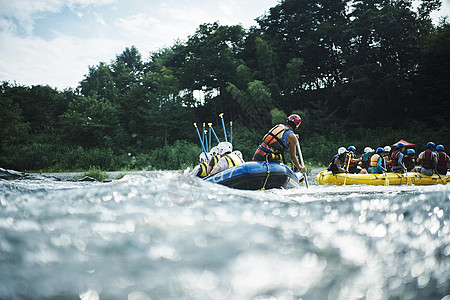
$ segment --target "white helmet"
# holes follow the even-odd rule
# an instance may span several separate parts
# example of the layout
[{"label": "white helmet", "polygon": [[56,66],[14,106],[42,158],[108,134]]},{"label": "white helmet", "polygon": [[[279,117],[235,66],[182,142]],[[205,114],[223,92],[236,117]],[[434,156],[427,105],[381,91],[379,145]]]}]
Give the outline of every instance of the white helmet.
[{"label": "white helmet", "polygon": [[218,148],[219,147],[216,146],[212,147],[210,151],[210,155],[213,156],[219,154]]},{"label": "white helmet", "polygon": [[364,153],[366,153],[374,151],[371,147],[365,147],[364,149]]},{"label": "white helmet", "polygon": [[236,151],[231,152],[240,158],[242,160],[243,160],[243,156],[241,152],[238,150],[234,150]]},{"label": "white helmet", "polygon": [[389,146],[385,146],[384,148],[385,152],[390,152],[391,151],[391,147]]},{"label": "white helmet", "polygon": [[200,163],[207,161],[209,158],[207,154],[203,152],[201,154],[200,152],[199,159]]},{"label": "white helmet", "polygon": [[232,152],[233,148],[232,144],[228,142],[220,142],[217,147],[218,149],[219,155],[222,155],[229,152]]},{"label": "white helmet", "polygon": [[348,150],[344,147],[340,147],[338,150],[338,154],[340,155],[346,153],[347,151]]}]

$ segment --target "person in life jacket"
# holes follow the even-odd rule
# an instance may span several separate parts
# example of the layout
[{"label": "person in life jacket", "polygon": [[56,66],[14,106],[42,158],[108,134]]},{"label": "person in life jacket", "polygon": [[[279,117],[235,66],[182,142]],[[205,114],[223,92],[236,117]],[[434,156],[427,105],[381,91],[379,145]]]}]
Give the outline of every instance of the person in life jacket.
[{"label": "person in life jacket", "polygon": [[345,159],[347,155],[347,151],[344,147],[340,147],[338,150],[338,153],[333,157],[331,162],[328,167],[327,170],[332,172],[334,174],[342,173],[346,173],[346,171],[343,167]]},{"label": "person in life jacket", "polygon": [[388,145],[384,147],[384,152],[385,150],[383,157],[385,161],[385,166],[388,172],[389,171],[391,170],[391,160],[392,148]]},{"label": "person in life jacket", "polygon": [[417,170],[421,173],[429,176],[433,175],[435,169],[437,165],[437,155],[435,151],[434,153],[435,144],[432,142],[428,142],[427,145],[426,150],[420,153],[417,159],[417,163],[421,163],[421,167]]},{"label": "person in life jacket", "polygon": [[275,126],[264,136],[261,144],[256,150],[252,160],[255,161],[272,161],[285,163],[284,152],[289,149],[290,156],[295,168],[303,172],[307,171],[306,167],[302,167],[299,163],[296,155],[298,139],[293,130],[296,129],[301,125],[301,117],[295,114],[291,114],[286,120],[285,124],[279,124]]},{"label": "person in life jacket", "polygon": [[414,170],[415,168],[415,162],[414,158],[415,150],[411,149],[406,150],[406,154],[403,159],[403,162],[408,172],[410,172]]},{"label": "person in life jacket", "polygon": [[233,149],[233,147],[231,143],[227,142],[222,142],[216,147],[218,147],[220,158],[216,165],[212,170],[209,175],[213,175],[220,172],[233,167],[241,164],[245,162],[237,155],[238,154],[232,153]]},{"label": "person in life jacket", "polygon": [[203,178],[207,176],[207,169],[209,162],[209,157],[206,153],[202,152],[199,156],[199,158],[200,164],[195,167],[191,174],[198,177]]},{"label": "person in life jacket", "polygon": [[348,149],[348,154],[346,160],[346,167],[348,164],[348,173],[359,174],[367,174],[366,170],[359,167],[358,164],[361,160],[361,158],[356,158],[356,147],[354,146],[349,146]]},{"label": "person in life jacket", "polygon": [[216,147],[212,147],[210,153],[211,159],[209,160],[209,164],[207,168],[207,174],[209,175],[214,168],[217,164],[220,158],[218,147],[219,146],[214,146]]},{"label": "person in life jacket", "polygon": [[372,155],[375,154],[375,150],[374,150],[370,147],[366,147],[364,148],[364,152],[361,156],[361,166],[364,170],[365,168],[367,171],[370,166],[370,160]]},{"label": "person in life jacket", "polygon": [[438,174],[445,175],[447,174],[448,167],[450,166],[450,158],[444,151],[444,146],[442,145],[438,145],[437,147],[436,145],[437,157],[437,163],[436,172],[437,170]]},{"label": "person in life jacket", "polygon": [[399,173],[403,173],[407,171],[407,169],[403,161],[404,158],[405,144],[401,142],[397,144],[396,150],[392,153],[391,158],[391,171],[394,172]]},{"label": "person in life jacket", "polygon": [[385,153],[385,152],[384,148],[378,147],[380,148],[377,148],[376,152],[371,158],[370,166],[369,169],[369,173],[376,174],[380,174],[387,171],[384,157]]}]

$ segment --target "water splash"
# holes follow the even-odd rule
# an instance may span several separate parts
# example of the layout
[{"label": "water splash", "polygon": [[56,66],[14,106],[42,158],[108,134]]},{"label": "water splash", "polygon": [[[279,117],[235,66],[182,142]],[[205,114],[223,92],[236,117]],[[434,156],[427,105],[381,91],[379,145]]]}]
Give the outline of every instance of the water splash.
[{"label": "water splash", "polygon": [[0,299],[34,298],[127,299],[299,299],[391,299],[445,298],[450,292],[450,229],[449,220],[450,198],[449,188],[444,186],[422,187],[372,187],[358,186],[334,187],[312,186],[306,190],[238,191],[171,172],[155,172],[148,176],[126,176],[120,181],[104,184],[36,181],[0,182]]}]

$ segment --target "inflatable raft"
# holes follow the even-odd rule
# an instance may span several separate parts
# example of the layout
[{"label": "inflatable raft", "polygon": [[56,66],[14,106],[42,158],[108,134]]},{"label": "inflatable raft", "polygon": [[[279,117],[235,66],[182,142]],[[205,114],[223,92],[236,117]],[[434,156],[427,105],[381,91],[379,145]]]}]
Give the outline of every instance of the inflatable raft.
[{"label": "inflatable raft", "polygon": [[303,180],[303,173],[293,173],[286,165],[275,162],[247,162],[245,163],[223,171],[209,177],[206,177],[204,180],[237,189],[256,190],[278,188],[283,188],[287,189],[294,188],[299,188],[300,184]]},{"label": "inflatable raft", "polygon": [[349,174],[341,173],[333,175],[331,171],[323,171],[316,175],[316,182],[321,185],[344,185],[344,181],[346,185],[364,184],[369,185],[425,185],[446,184],[450,182],[450,175],[449,171],[446,175],[439,175],[435,174],[431,176],[424,175],[420,173],[410,172],[404,173],[368,174]]}]

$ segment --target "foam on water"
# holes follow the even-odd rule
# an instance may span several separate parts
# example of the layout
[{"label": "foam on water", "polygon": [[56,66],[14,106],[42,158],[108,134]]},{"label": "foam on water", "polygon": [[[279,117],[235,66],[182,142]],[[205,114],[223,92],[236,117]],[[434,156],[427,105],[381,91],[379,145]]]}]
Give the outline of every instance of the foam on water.
[{"label": "foam on water", "polygon": [[43,181],[0,181],[0,299],[131,299],[382,299],[441,299],[450,293],[450,189],[446,186],[417,187],[413,186],[358,186],[332,187],[312,185],[309,189],[256,191],[238,191],[171,172],[156,172],[149,176],[126,176],[120,181],[104,184]]}]

